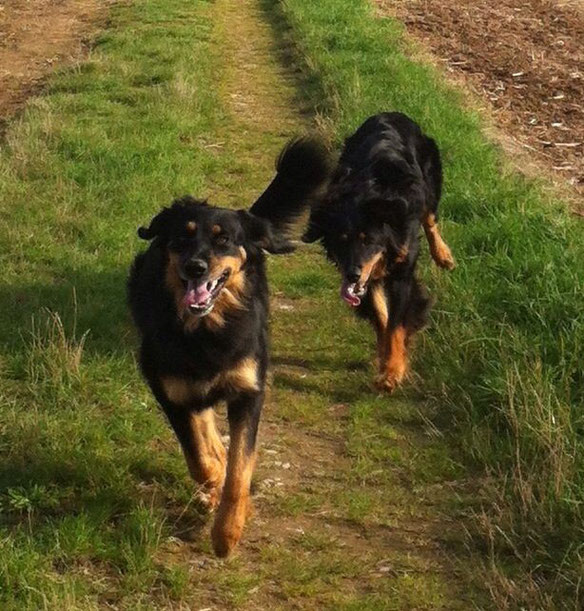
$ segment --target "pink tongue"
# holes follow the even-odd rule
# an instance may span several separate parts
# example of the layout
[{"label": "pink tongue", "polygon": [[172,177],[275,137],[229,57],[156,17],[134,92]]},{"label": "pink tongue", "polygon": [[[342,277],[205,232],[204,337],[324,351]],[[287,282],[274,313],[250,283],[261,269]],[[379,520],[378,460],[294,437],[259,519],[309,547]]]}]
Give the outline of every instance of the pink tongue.
[{"label": "pink tongue", "polygon": [[360,305],[361,299],[357,296],[353,294],[349,291],[349,287],[354,286],[354,285],[344,280],[340,292],[341,297],[348,303],[353,307]]},{"label": "pink tongue", "polygon": [[186,293],[184,298],[185,306],[188,307],[192,305],[198,306],[205,305],[209,300],[212,294],[207,289],[207,281],[195,287],[192,281],[188,281]]}]

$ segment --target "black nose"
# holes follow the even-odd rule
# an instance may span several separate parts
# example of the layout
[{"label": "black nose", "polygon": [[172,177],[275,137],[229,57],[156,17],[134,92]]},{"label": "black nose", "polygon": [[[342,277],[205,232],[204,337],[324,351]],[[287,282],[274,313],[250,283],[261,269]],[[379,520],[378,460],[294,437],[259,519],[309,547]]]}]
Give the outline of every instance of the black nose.
[{"label": "black nose", "polygon": [[346,279],[351,283],[355,283],[359,281],[361,274],[362,270],[361,267],[356,266],[352,266],[354,267],[351,267],[346,275]]},{"label": "black nose", "polygon": [[200,278],[204,276],[208,271],[208,267],[207,263],[203,260],[199,259],[189,259],[184,265],[184,270],[187,275],[192,278]]}]

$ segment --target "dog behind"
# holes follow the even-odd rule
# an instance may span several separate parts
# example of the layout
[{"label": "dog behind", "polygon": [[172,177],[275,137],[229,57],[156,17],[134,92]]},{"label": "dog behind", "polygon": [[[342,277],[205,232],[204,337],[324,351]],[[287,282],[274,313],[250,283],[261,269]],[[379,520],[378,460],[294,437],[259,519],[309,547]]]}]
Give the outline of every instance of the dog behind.
[{"label": "dog behind", "polygon": [[414,333],[423,327],[430,304],[426,291],[415,275],[419,249],[419,228],[423,226],[433,259],[442,268],[453,269],[454,261],[449,248],[440,235],[437,224],[438,208],[442,187],[442,169],[439,151],[434,141],[423,134],[417,124],[401,113],[382,113],[368,119],[346,142],[332,180],[323,199],[314,207],[303,239],[307,242],[321,241],[328,257],[337,265],[342,276],[341,296],[361,316],[369,320],[376,330],[378,369],[376,381],[378,388],[392,392],[403,380],[407,372],[409,344]]}]

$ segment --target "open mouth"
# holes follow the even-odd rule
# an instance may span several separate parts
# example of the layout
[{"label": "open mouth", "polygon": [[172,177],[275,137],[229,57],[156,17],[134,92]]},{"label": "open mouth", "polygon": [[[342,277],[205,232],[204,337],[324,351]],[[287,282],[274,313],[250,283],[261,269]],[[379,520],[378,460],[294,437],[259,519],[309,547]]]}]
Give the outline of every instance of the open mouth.
[{"label": "open mouth", "polygon": [[212,280],[207,279],[197,284],[195,280],[183,280],[186,286],[186,290],[184,298],[184,304],[187,311],[192,314],[198,316],[204,316],[208,314],[212,311],[215,302],[227,280],[230,274],[230,270],[226,269],[220,276]]},{"label": "open mouth", "polygon": [[353,307],[359,306],[361,302],[361,298],[365,295],[367,288],[366,284],[361,284],[360,282],[354,283],[350,283],[344,279],[343,281],[340,293],[342,298],[350,305]]}]

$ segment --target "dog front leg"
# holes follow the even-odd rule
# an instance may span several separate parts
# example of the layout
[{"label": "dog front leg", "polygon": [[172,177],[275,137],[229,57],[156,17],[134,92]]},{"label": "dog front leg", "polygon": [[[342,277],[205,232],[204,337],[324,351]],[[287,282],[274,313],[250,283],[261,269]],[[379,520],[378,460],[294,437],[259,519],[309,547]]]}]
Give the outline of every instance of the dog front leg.
[{"label": "dog front leg", "polygon": [[225,557],[231,552],[240,539],[250,506],[250,487],[256,456],[256,440],[259,420],[263,402],[263,392],[243,394],[228,404],[228,414],[230,433],[230,444],[228,456],[226,479],[221,500],[212,530],[212,538],[214,551],[218,556]]},{"label": "dog front leg", "polygon": [[429,246],[432,258],[439,267],[451,270],[455,267],[455,262],[450,249],[442,237],[439,230],[435,215],[429,212],[423,219],[422,223]]},{"label": "dog front leg", "polygon": [[385,364],[387,359],[387,353],[388,347],[387,343],[388,311],[388,305],[387,298],[384,286],[381,282],[375,282],[370,289],[371,299],[374,315],[373,324],[376,332],[377,342],[377,354],[376,365],[378,369],[378,374],[381,375],[384,371]]},{"label": "dog front leg", "polygon": [[411,285],[409,279],[397,279],[391,281],[389,288],[389,318],[383,340],[383,346],[384,352],[383,357],[380,361],[379,374],[376,380],[377,387],[381,390],[392,392],[400,385],[406,375],[408,363],[407,350],[408,333],[404,321],[411,291]]},{"label": "dog front leg", "polygon": [[219,502],[225,476],[226,450],[221,440],[215,424],[214,410],[210,408],[198,411],[192,411],[181,406],[165,410],[168,418],[180,443],[191,475],[198,484],[202,485],[209,508],[214,509]]}]

